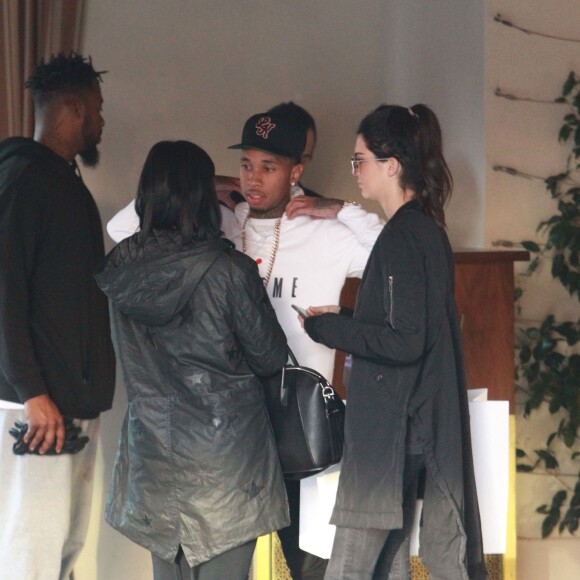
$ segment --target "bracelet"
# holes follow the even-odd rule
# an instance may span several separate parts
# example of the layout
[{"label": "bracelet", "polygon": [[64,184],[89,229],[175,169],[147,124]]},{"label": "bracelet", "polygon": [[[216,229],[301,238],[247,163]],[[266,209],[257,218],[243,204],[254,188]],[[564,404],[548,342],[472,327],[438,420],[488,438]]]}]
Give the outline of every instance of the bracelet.
[{"label": "bracelet", "polygon": [[359,203],[349,200],[344,200],[341,207],[341,210],[348,206],[359,206]]}]

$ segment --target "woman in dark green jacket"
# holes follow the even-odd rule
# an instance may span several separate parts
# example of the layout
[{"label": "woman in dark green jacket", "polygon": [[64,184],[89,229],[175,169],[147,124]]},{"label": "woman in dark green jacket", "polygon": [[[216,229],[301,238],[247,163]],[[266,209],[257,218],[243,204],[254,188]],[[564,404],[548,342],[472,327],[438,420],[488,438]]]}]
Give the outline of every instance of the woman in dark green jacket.
[{"label": "woman in dark green jacket", "polygon": [[441,134],[435,113],[422,104],[410,108],[383,105],[361,121],[351,165],[364,198],[379,202],[389,219],[372,251],[361,284],[354,313],[335,306],[311,307],[303,326],[313,340],[353,354],[352,372],[348,388],[344,454],[336,503],[331,522],[338,527],[326,579],[357,580],[376,578],[402,579],[409,577],[409,542],[419,478],[425,473],[425,487],[421,552],[432,579],[461,580],[486,578],[472,460],[468,409],[461,343],[454,297],[453,257],[445,231],[444,205],[451,193],[452,179],[442,153]]},{"label": "woman in dark green jacket", "polygon": [[220,212],[213,183],[214,165],[205,151],[186,141],[156,143],[150,152],[141,175],[136,205],[141,231],[122,241],[110,254],[97,281],[110,300],[114,342],[128,397],[128,407],[121,433],[106,505],[106,520],[110,525],[152,553],[155,580],[196,577],[202,580],[247,580],[256,537],[289,525],[288,508],[280,465],[258,375],[272,375],[284,365],[287,357],[286,339],[268,299],[255,262],[233,248],[231,242],[220,237]]}]

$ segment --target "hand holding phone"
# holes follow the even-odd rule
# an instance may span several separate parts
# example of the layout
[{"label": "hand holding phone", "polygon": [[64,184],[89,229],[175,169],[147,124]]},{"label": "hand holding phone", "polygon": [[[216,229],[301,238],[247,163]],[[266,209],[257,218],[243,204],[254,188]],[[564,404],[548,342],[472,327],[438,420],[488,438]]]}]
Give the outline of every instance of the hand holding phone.
[{"label": "hand holding phone", "polygon": [[307,318],[308,316],[306,310],[298,306],[293,304],[292,307],[298,314],[304,318]]}]

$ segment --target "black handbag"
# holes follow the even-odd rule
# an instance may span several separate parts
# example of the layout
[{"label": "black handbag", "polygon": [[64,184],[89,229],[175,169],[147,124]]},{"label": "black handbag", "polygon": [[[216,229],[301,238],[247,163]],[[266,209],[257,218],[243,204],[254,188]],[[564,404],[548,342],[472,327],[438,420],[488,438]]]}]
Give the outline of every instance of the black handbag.
[{"label": "black handbag", "polygon": [[274,375],[263,379],[265,398],[283,472],[286,478],[299,479],[312,475],[340,461],[342,455],[345,405],[328,381],[319,373],[312,369],[300,366],[289,348],[290,363]]}]

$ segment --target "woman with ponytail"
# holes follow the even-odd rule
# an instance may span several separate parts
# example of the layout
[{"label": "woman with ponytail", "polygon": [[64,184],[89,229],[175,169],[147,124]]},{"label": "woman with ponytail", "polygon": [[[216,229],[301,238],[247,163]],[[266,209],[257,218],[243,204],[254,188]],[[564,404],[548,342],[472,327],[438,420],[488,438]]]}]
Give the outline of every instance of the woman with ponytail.
[{"label": "woman with ponytail", "polygon": [[348,388],[344,454],[336,503],[331,522],[338,527],[326,579],[357,580],[380,578],[409,579],[409,541],[420,480],[424,491],[420,552],[433,580],[486,579],[472,457],[468,408],[460,333],[454,297],[453,256],[445,230],[444,207],[452,192],[452,178],[442,152],[441,130],[435,114],[423,104],[410,107],[383,105],[365,117],[359,127],[352,164],[363,198],[379,202],[388,220],[369,257],[354,311],[336,306],[310,307],[303,327],[313,340],[354,355]]}]

